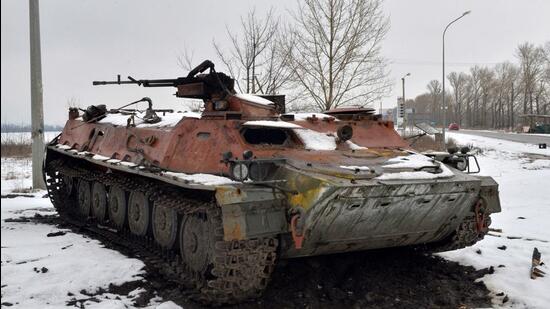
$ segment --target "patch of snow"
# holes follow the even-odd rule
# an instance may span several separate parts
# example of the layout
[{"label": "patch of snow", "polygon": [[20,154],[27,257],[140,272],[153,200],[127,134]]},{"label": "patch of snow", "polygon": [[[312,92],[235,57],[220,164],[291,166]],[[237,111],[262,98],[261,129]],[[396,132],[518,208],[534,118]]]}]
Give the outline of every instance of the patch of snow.
[{"label": "patch of snow", "polygon": [[522,165],[523,169],[532,170],[546,169],[550,169],[550,159],[546,160],[547,159],[541,159],[530,162],[526,162]]},{"label": "patch of snow", "polygon": [[121,161],[120,164],[124,166],[130,167],[134,167],[138,165],[137,164],[132,162],[125,161]]},{"label": "patch of snow", "polygon": [[[157,114],[161,119],[161,121],[157,123],[147,123],[142,120],[145,115],[146,114],[138,111],[134,117],[134,122],[137,127],[148,127],[152,128],[173,127],[177,125],[183,118],[190,118],[201,119],[201,113],[191,112],[175,112],[171,113],[167,112],[163,114],[164,113],[158,112]],[[106,123],[119,126],[126,126],[131,115],[126,115],[118,113],[111,113],[113,114],[108,114],[102,119],[97,122],[100,123]]]},{"label": "patch of snow", "polygon": [[240,99],[250,102],[263,105],[274,105],[275,103],[262,97],[251,94],[244,94],[241,93],[233,95]]},{"label": "patch of snow", "polygon": [[93,154],[87,151],[83,151],[81,152],[77,152],[78,155],[85,156]]},{"label": "patch of snow", "polygon": [[434,162],[434,160],[426,156],[419,154],[412,154],[407,156],[401,156],[397,157],[387,160],[383,166],[384,169],[409,169],[407,168],[414,169],[419,169],[423,167],[429,167],[438,166]]},{"label": "patch of snow", "polygon": [[180,180],[203,185],[212,186],[228,184],[238,183],[226,177],[209,174],[197,173],[199,174],[189,174],[173,172],[164,172],[163,174],[170,177],[176,178]]},{"label": "patch of snow", "polygon": [[32,188],[32,158],[11,158],[1,157],[1,193],[4,194],[12,193],[14,191],[26,191]]},{"label": "patch of snow", "polygon": [[350,149],[355,150],[367,149],[369,148],[365,147],[358,145],[354,143],[350,140],[347,140],[346,143]]},{"label": "patch of snow", "polygon": [[306,120],[311,117],[315,117],[321,120],[324,119],[330,119],[335,121],[339,121],[339,120],[332,116],[326,114],[320,113],[295,113],[293,114],[288,114],[290,115],[294,115],[295,122],[296,121],[302,121]]},{"label": "patch of snow", "polygon": [[171,301],[167,301],[169,302],[165,302],[157,306],[156,305],[156,309],[181,309],[182,307],[178,305]]},{"label": "patch of snow", "polygon": [[122,162],[121,160],[117,159],[110,159],[105,162],[114,164]]},{"label": "patch of snow", "polygon": [[56,147],[63,150],[67,150],[73,148],[70,146],[61,144],[57,144]]},{"label": "patch of snow", "polygon": [[[448,178],[454,176],[454,174],[445,164],[441,164],[440,167],[443,171],[437,174],[424,171],[413,171],[390,173],[385,173],[375,178],[375,179],[380,180],[426,180],[442,178]],[[388,168],[385,165],[384,168]]]},{"label": "patch of snow", "polygon": [[297,130],[293,130],[296,134],[302,141],[306,149],[313,150],[335,150],[337,146],[336,143],[336,139],[334,136],[308,129],[303,129]]},{"label": "patch of snow", "polygon": [[[36,213],[56,214],[48,198],[27,198],[19,197],[11,199],[2,199],[1,208],[2,227],[1,231],[2,291],[2,303],[7,302],[21,308],[59,308],[67,306],[68,301],[76,299],[87,299],[90,298],[80,292],[93,293],[108,288],[110,284],[119,285],[131,281],[142,280],[144,263],[137,259],[127,257],[116,251],[107,249],[98,241],[52,225],[31,223],[5,222],[5,219],[22,216],[31,217]],[[133,296],[111,294],[113,299],[107,300],[101,295],[96,296],[99,305],[105,302],[103,308],[126,308],[133,305]],[[65,235],[54,237],[47,237],[47,233],[65,231]]]},{"label": "patch of snow", "polygon": [[[126,126],[129,118],[131,117],[130,115],[126,115],[118,113],[110,113],[96,123],[102,123],[115,125],[120,126]],[[139,119],[135,117],[136,123],[137,126]]]},{"label": "patch of snow", "polygon": [[153,123],[147,123],[143,122],[137,127],[173,127],[177,125],[183,118],[189,118],[200,119],[202,115],[200,113],[192,112],[186,112],[182,113],[166,113],[163,117],[162,113],[156,113],[161,118],[160,122],[152,124]]},{"label": "patch of snow", "polygon": [[281,121],[258,120],[257,120],[255,121],[248,121],[243,124],[245,126],[249,126],[270,127],[279,128],[298,129],[303,129],[303,127],[299,126],[299,125],[287,122]]},{"label": "patch of snow", "polygon": [[340,166],[340,168],[352,170],[358,170],[367,171],[371,169],[367,166]]},{"label": "patch of snow", "polygon": [[91,158],[93,159],[103,161],[109,160],[111,158],[97,154],[96,154]]}]

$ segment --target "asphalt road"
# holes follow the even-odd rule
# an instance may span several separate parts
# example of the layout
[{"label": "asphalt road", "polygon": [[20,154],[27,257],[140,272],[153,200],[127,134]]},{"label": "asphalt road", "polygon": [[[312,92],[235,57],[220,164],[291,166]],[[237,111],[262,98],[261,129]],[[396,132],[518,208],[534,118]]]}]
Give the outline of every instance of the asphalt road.
[{"label": "asphalt road", "polygon": [[480,136],[499,139],[507,140],[511,141],[531,144],[535,144],[546,143],[550,148],[550,133],[545,136],[534,134],[513,133],[495,132],[486,131],[470,130],[466,130],[462,129],[458,131],[450,131],[454,133],[475,135]]}]

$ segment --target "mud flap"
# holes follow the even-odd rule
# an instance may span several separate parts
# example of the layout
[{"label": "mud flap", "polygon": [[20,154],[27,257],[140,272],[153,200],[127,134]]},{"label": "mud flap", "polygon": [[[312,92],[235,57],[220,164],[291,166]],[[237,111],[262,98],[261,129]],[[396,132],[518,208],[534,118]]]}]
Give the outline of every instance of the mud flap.
[{"label": "mud flap", "polygon": [[288,224],[286,218],[284,203],[284,195],[270,188],[238,188],[230,186],[217,187],[216,194],[217,203],[221,208],[225,241],[250,239],[260,237],[273,236],[279,234],[288,232]]},{"label": "mud flap", "polygon": [[501,212],[501,206],[499,197],[498,184],[493,178],[485,176],[477,176],[477,178],[481,180],[481,186],[479,196],[484,200],[486,204],[485,206],[488,213],[494,213]]}]

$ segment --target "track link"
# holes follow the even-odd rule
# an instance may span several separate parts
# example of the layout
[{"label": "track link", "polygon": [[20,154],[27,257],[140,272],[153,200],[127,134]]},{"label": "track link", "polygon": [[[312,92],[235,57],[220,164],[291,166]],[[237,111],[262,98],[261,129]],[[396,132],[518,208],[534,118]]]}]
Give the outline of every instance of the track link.
[{"label": "track link", "polygon": [[[429,244],[430,251],[435,252],[442,252],[460,249],[471,246],[478,242],[482,240],[487,233],[488,229],[482,232],[478,232],[476,229],[476,222],[474,216],[467,216],[463,221],[457,228],[455,232],[447,239],[437,243]],[[487,228],[491,224],[491,220],[488,215],[485,219],[485,225]]]},{"label": "track link", "polygon": [[[175,187],[165,184],[160,185],[136,176],[101,172],[72,160],[58,159],[48,163],[45,169],[47,186],[51,201],[64,221],[76,227],[85,229],[93,234],[129,249],[142,259],[146,260],[151,267],[169,281],[175,282],[183,288],[190,298],[201,303],[210,305],[233,304],[258,297],[266,287],[275,265],[278,242],[277,238],[263,238],[235,241],[224,241],[221,211],[212,198],[208,200],[193,198]],[[178,252],[178,248],[166,249],[157,244],[151,235],[139,237],[131,233],[126,224],[122,229],[107,228],[99,224],[92,218],[77,214],[78,202],[72,188],[75,185],[67,183],[69,178],[75,184],[80,180],[100,182],[106,186],[118,186],[128,192],[140,191],[146,194],[153,203],[177,210],[179,222],[190,216],[208,217],[214,227],[212,253],[212,261],[204,270],[195,270],[185,263]]]}]

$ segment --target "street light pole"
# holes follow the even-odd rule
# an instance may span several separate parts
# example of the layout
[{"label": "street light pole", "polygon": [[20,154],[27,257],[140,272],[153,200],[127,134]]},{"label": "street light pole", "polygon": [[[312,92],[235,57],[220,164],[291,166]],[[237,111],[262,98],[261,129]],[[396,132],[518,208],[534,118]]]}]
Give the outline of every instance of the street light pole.
[{"label": "street light pole", "polygon": [[445,141],[446,117],[446,111],[447,109],[445,99],[445,35],[448,28],[454,23],[470,13],[472,11],[466,11],[459,17],[450,22],[445,28],[443,32],[442,59],[442,102],[443,116],[442,139],[442,149],[445,149],[446,142]]},{"label": "street light pole", "polygon": [[412,74],[408,73],[402,77],[402,93],[403,107],[404,113],[403,118],[404,126],[403,124],[404,130],[404,132],[406,132],[407,124],[407,115],[406,110],[405,87],[405,77],[409,76]]}]

